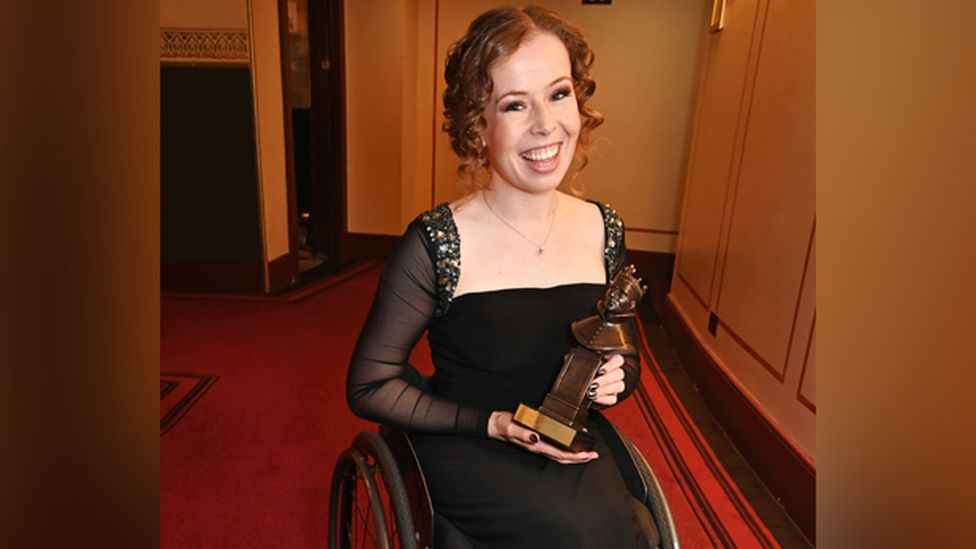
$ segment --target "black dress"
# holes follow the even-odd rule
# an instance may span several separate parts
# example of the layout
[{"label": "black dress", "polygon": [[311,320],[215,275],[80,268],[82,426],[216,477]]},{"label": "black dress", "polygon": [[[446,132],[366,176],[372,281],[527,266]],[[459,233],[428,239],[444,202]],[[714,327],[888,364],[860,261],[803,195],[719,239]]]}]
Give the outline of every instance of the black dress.
[{"label": "black dress", "polygon": [[[383,271],[374,303],[355,348],[346,384],[350,407],[359,416],[410,431],[426,476],[435,510],[449,520],[478,548],[542,548],[647,547],[637,519],[628,503],[629,494],[607,446],[598,436],[596,449],[601,457],[586,464],[564,465],[487,436],[487,420],[493,410],[515,410],[520,402],[538,407],[551,386],[573,341],[569,328],[572,321],[596,313],[595,302],[603,296],[605,284],[580,283],[544,288],[517,288],[452,295],[459,272],[460,243],[450,209],[444,204],[416,218],[406,231]],[[607,280],[623,265],[623,222],[610,207],[598,203],[605,220]],[[408,355],[426,329],[436,370],[425,393],[416,372],[407,362]],[[620,399],[632,393],[638,381],[639,363],[629,359],[624,366],[626,387]]]}]

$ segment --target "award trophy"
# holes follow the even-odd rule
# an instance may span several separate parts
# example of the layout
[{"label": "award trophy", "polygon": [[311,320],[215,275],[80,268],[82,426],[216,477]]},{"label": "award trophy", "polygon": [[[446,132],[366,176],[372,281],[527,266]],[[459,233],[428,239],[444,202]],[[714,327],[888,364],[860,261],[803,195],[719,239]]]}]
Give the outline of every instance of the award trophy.
[{"label": "award trophy", "polygon": [[572,322],[572,332],[577,343],[564,358],[563,367],[541,406],[536,409],[521,403],[514,416],[515,422],[538,433],[543,439],[561,448],[575,451],[590,450],[593,446],[592,436],[583,429],[592,402],[587,393],[600,365],[611,355],[637,356],[635,310],[637,304],[647,289],[635,275],[635,266],[629,265],[617,274],[608,286],[603,299],[597,302],[598,314]]}]

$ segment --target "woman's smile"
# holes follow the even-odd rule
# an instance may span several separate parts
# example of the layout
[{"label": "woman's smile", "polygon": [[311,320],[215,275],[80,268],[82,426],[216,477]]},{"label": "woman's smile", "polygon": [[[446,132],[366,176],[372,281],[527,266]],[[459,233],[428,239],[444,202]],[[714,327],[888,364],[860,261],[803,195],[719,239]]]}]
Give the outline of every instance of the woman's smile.
[{"label": "woman's smile", "polygon": [[506,185],[532,193],[546,192],[556,189],[568,171],[575,153],[581,125],[579,108],[574,91],[568,51],[559,39],[552,34],[541,32],[530,37],[513,53],[497,62],[490,70],[494,92],[484,112],[486,126],[482,135],[487,146],[491,167],[491,188]]},{"label": "woman's smile", "polygon": [[520,157],[524,159],[529,167],[533,170],[540,173],[549,173],[558,168],[561,148],[561,142],[549,145],[530,149],[521,153]]}]

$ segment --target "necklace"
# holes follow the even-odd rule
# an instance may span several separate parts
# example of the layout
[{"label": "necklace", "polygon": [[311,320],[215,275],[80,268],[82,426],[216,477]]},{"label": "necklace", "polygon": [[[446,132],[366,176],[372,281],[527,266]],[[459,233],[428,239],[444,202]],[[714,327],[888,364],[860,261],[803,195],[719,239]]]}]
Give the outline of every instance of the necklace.
[{"label": "necklace", "polygon": [[554,195],[555,202],[551,211],[551,216],[549,226],[543,242],[540,244],[531,239],[503,218],[495,211],[487,200],[483,190],[481,195],[484,202],[490,211],[503,223],[537,248],[538,255],[541,256],[545,253],[545,247],[551,233],[554,224],[555,214],[559,203],[558,196]]}]

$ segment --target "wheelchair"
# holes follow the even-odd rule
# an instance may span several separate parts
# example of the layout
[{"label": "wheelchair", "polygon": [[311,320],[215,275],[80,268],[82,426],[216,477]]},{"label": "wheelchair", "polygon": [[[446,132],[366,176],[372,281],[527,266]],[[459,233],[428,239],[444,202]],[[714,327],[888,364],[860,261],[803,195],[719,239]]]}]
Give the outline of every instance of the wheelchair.
[{"label": "wheelchair", "polygon": [[[441,549],[474,548],[467,538],[433,508],[422,469],[409,436],[403,431],[380,425],[377,432],[363,431],[356,436],[351,446],[342,452],[336,463],[331,481],[328,542],[330,549],[361,547],[416,549]],[[672,517],[660,485],[642,454],[616,427],[600,414],[592,414],[617,463],[632,498],[631,502],[646,534],[649,548],[676,549],[680,547]]]}]

